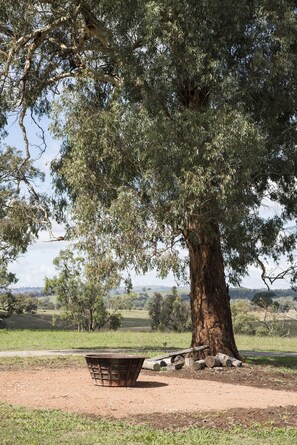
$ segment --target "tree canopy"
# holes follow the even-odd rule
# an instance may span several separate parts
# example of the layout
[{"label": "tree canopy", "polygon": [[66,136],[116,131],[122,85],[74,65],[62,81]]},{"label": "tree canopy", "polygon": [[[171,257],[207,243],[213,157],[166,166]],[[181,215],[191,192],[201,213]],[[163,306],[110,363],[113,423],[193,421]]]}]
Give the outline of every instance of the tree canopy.
[{"label": "tree canopy", "polygon": [[[38,195],[32,187],[31,181],[35,181],[42,180],[42,175],[32,164],[30,158],[25,162],[21,152],[11,147],[0,147],[0,288],[5,288],[10,284],[15,281],[15,276],[7,271],[7,267],[10,261],[14,260],[21,254],[25,252],[29,244],[37,238],[40,229],[48,226],[46,204],[42,204],[43,197]],[[24,190],[24,184],[28,186],[29,190]]]},{"label": "tree canopy", "polygon": [[[296,217],[297,213],[296,172],[297,163],[296,128],[297,73],[296,64],[296,3],[292,0],[221,1],[217,0],[109,1],[75,0],[61,4],[55,1],[25,1],[18,5],[4,1],[0,19],[0,32],[2,80],[2,113],[17,111],[24,138],[26,156],[23,164],[29,163],[30,150],[23,118],[30,110],[36,115],[51,113],[53,134],[63,141],[60,158],[53,165],[57,191],[64,206],[67,199],[72,212],[73,234],[79,237],[81,247],[97,256],[108,253],[116,259],[118,269],[132,264],[138,273],[155,267],[163,277],[171,270],[180,278],[190,271],[193,333],[192,344],[208,342],[212,349],[238,355],[233,338],[226,274],[231,284],[238,283],[251,264],[260,267],[266,283],[282,276],[268,277],[265,263],[270,256],[276,262],[286,254],[292,284],[297,278],[293,253],[296,246]],[[265,215],[260,211],[262,204],[277,205],[278,212]],[[188,257],[179,258],[180,247],[188,250]]]}]

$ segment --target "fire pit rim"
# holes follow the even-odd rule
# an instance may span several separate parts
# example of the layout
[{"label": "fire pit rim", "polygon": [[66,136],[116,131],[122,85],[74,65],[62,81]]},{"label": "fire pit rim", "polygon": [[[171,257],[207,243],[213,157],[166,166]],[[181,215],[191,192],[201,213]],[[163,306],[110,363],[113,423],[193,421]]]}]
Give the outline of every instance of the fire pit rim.
[{"label": "fire pit rim", "polygon": [[112,358],[119,359],[130,359],[128,358],[146,359],[147,357],[143,355],[135,355],[119,353],[89,353],[84,356],[87,358],[101,358],[114,359]]}]

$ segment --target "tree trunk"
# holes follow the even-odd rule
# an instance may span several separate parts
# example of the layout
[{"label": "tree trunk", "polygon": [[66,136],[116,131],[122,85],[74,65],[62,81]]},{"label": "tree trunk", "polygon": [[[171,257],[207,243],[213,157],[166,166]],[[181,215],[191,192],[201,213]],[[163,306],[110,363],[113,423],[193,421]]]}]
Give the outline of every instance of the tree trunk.
[{"label": "tree trunk", "polygon": [[231,316],[230,299],[225,279],[223,258],[221,249],[219,228],[218,224],[201,225],[195,221],[191,221],[186,237],[189,250],[190,265],[191,303],[192,325],[192,347],[204,344],[210,347],[206,354],[215,355],[220,352],[236,358],[240,358],[234,339]]}]

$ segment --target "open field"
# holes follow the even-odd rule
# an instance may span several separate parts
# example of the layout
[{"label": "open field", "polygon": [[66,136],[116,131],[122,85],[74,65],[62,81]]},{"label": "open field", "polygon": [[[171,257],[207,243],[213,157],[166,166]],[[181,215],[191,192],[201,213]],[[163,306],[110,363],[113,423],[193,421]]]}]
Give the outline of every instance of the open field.
[{"label": "open field", "polygon": [[86,332],[68,331],[50,331],[28,330],[0,330],[0,350],[32,350],[55,349],[95,349],[114,348],[137,349],[140,351],[158,351],[166,349],[179,349],[189,347],[191,337],[190,333],[178,333],[168,332],[164,333],[156,332],[108,331],[90,333]]},{"label": "open field", "polygon": [[[186,348],[190,345],[191,339],[191,333],[159,332],[105,331],[92,333],[71,331],[50,331],[28,330],[0,330],[0,350],[36,350],[59,349],[93,349],[116,348],[139,350],[140,352],[157,351]],[[272,337],[255,337],[251,336],[237,335],[236,338],[239,350],[256,351],[272,351],[293,352],[297,352],[297,337],[288,338]]]},{"label": "open field", "polygon": [[150,323],[149,314],[147,310],[133,310],[129,311],[127,310],[125,311],[121,311],[121,313],[123,317],[123,324],[121,329],[126,330],[134,330],[149,331],[151,326]]},{"label": "open field", "polygon": [[[13,314],[10,318],[5,320],[8,329],[22,329],[55,330],[66,330],[65,324],[59,317],[59,313],[54,310],[38,310],[36,314],[20,314],[22,315]],[[128,329],[150,330],[150,323],[148,311],[144,310],[125,310],[120,312],[124,319],[123,324],[121,329],[127,330]]]},{"label": "open field", "polygon": [[[9,319],[5,320],[8,330],[30,329],[55,331],[60,330],[69,330],[63,321],[59,318],[59,313],[56,311],[44,310],[40,310],[35,314],[30,314],[12,315]],[[146,332],[150,331],[150,322],[149,315],[147,310],[123,310],[121,313],[123,317],[123,323],[120,330],[125,331],[135,331]],[[288,334],[288,338],[297,337],[297,319],[290,318],[285,314],[280,314],[281,318],[278,323],[283,327],[283,331]],[[260,326],[262,322],[256,322],[255,325]],[[256,315],[261,317],[261,313],[257,311]],[[106,329],[102,329],[103,332]]]}]

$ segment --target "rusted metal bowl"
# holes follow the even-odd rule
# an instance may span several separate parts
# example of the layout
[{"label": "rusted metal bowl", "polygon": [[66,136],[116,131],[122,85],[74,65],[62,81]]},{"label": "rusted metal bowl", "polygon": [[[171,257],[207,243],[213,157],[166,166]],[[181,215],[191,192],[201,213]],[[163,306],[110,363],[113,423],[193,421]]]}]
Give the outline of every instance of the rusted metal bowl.
[{"label": "rusted metal bowl", "polygon": [[95,385],[114,387],[127,387],[134,386],[146,357],[140,356],[109,353],[99,353],[97,354],[87,354],[85,357],[90,373]]}]

